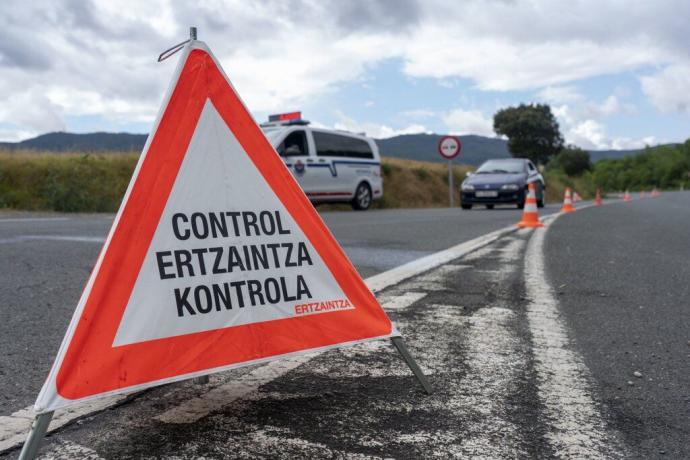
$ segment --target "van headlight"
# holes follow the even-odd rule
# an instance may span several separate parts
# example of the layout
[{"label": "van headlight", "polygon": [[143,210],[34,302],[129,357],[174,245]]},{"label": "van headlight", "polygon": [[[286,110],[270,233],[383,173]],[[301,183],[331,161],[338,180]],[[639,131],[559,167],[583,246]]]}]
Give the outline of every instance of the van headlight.
[{"label": "van headlight", "polygon": [[506,184],[501,187],[501,190],[508,190],[515,191],[519,189],[520,188],[519,185],[515,184]]},{"label": "van headlight", "polygon": [[469,184],[462,184],[461,188],[463,192],[464,191],[474,191],[475,189],[475,187],[473,185]]}]

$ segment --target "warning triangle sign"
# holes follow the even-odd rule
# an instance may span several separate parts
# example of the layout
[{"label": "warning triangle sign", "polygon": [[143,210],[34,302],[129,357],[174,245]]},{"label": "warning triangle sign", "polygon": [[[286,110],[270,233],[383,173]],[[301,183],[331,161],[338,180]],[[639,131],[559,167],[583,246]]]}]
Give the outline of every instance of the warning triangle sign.
[{"label": "warning triangle sign", "polygon": [[48,378],[35,404],[39,414],[100,396],[128,392],[160,384],[317,349],[397,335],[389,319],[249,113],[206,45],[193,40],[184,50],[163,107],[136,168],[122,204],[79,303]]}]

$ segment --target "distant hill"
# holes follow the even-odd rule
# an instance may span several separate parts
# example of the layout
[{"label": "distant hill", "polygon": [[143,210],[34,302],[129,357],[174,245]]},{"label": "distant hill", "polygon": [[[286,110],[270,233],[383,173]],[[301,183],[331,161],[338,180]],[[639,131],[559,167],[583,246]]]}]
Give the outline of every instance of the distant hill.
[{"label": "distant hill", "polygon": [[64,152],[121,151],[141,151],[147,139],[147,135],[141,134],[99,132],[82,134],[59,132],[53,132],[15,143],[1,142],[0,148],[13,149],[22,149],[48,151],[57,153]]},{"label": "distant hill", "polygon": [[[396,136],[391,138],[376,140],[382,156],[433,162],[445,162],[438,152],[438,142],[444,136],[435,134],[412,134]],[[462,144],[461,155],[454,162],[474,165],[478,165],[488,158],[509,158],[510,154],[507,148],[507,142],[499,138],[492,138],[474,135],[459,136]]]},{"label": "distant hill", "polygon": [[[444,135],[430,134],[413,134],[411,135],[402,135],[386,139],[380,139],[376,141],[383,156],[435,162],[444,162],[443,158],[438,154],[437,146],[440,139]],[[499,138],[493,138],[475,135],[465,135],[460,137],[462,144],[462,150],[457,162],[477,166],[487,159],[494,158],[507,158],[511,156],[508,150],[506,140]],[[641,153],[644,149],[632,149],[630,150],[601,150],[589,151],[591,159],[595,162],[605,158],[620,158]]]},{"label": "distant hill", "polygon": [[[64,152],[142,151],[148,135],[140,134],[99,132],[82,134],[59,132],[55,132],[42,135],[16,143],[0,142],[0,148],[12,150],[18,149],[44,151],[59,153]],[[435,162],[445,162],[438,153],[437,146],[442,135],[434,134],[410,134],[376,140],[382,155],[388,157]],[[463,147],[461,155],[457,162],[476,166],[485,160],[491,158],[508,158],[507,142],[503,139],[472,135],[460,136]],[[638,154],[642,150],[607,150],[605,151],[589,151],[594,162],[604,158],[620,158],[624,156]]]},{"label": "distant hill", "polygon": [[617,159],[622,158],[626,156],[633,156],[643,152],[645,149],[633,149],[629,150],[605,150],[589,151],[591,161],[596,162],[603,159]]}]

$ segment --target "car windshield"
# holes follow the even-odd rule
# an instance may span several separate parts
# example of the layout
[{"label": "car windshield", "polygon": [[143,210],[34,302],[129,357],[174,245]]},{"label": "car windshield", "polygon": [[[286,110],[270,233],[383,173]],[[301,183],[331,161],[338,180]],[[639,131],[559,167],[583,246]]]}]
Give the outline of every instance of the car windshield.
[{"label": "car windshield", "polygon": [[520,160],[489,160],[481,165],[476,172],[478,174],[509,174],[524,173],[524,162]]}]

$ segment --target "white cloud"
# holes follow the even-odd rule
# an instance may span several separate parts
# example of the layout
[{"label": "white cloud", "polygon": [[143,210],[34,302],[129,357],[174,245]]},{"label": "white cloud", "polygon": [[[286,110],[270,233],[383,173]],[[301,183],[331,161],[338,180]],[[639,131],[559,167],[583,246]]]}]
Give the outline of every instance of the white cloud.
[{"label": "white cloud", "polygon": [[455,134],[473,134],[487,136],[494,136],[492,119],[485,117],[480,111],[472,110],[455,109],[443,116],[442,118],[450,133]]},{"label": "white cloud", "polygon": [[368,136],[378,139],[390,138],[398,135],[426,133],[432,133],[426,127],[420,124],[410,124],[401,128],[393,128],[384,124],[368,122],[359,122],[339,111],[335,111],[338,121],[331,127],[319,124],[315,124],[315,126],[349,131],[359,133],[364,133]]},{"label": "white cloud", "polygon": [[646,146],[652,146],[657,144],[660,142],[653,136],[647,136],[640,139],[634,139],[623,137],[612,139],[610,147],[613,149],[619,150],[634,149],[644,148]]},{"label": "white cloud", "polygon": [[[159,64],[154,61],[159,52],[185,37],[190,23],[199,26],[199,37],[211,46],[251,111],[272,111],[316,101],[322,95],[337,90],[342,83],[362,80],[368,69],[387,59],[401,59],[406,76],[436,78],[441,86],[468,79],[480,89],[505,91],[544,88],[542,97],[573,106],[578,95],[567,92],[571,82],[591,76],[614,74],[647,66],[667,66],[661,73],[640,79],[645,92],[662,110],[689,110],[687,25],[677,18],[690,17],[690,2],[617,2],[553,0],[518,2],[479,0],[451,2],[440,0],[359,1],[249,2],[239,0],[187,3],[165,0],[112,2],[105,0],[91,2],[40,0],[7,0],[0,3],[0,99],[4,104],[17,94],[32,101],[32,107],[14,101],[11,108],[0,111],[0,123],[11,123],[24,132],[62,127],[67,116],[90,114],[117,120],[150,120],[155,114],[176,59]],[[599,104],[600,115],[584,113],[592,118],[625,110],[619,97]],[[475,128],[487,132],[486,124],[475,119]]]},{"label": "white cloud", "polygon": [[655,107],[664,112],[690,112],[690,64],[686,65],[672,65],[653,75],[641,77],[640,80],[643,91]]},{"label": "white cloud", "polygon": [[593,120],[589,119],[579,123],[571,128],[566,135],[566,138],[576,145],[586,149],[605,149],[609,147],[606,137],[603,125]]},{"label": "white cloud", "polygon": [[428,109],[413,109],[411,110],[407,110],[400,113],[403,116],[414,119],[435,117],[437,115],[435,111]]},{"label": "white cloud", "polygon": [[559,104],[577,102],[582,101],[584,98],[582,94],[573,86],[547,86],[538,92],[537,96],[541,99],[551,103]]},{"label": "white cloud", "polygon": [[[588,99],[573,87],[551,87],[539,92],[537,96],[548,102],[568,102],[552,106],[552,112],[557,119],[566,142],[587,149],[629,149],[642,147],[654,143],[655,138],[651,136],[635,139],[624,137],[612,137],[607,134],[606,126],[602,120],[619,113],[631,113],[635,111],[635,107],[631,104],[620,99],[626,95],[620,90],[599,102],[592,101]],[[621,94],[620,98],[617,94]]]},{"label": "white cloud", "polygon": [[597,121],[591,119],[587,119],[569,127],[565,133],[565,137],[567,142],[588,150],[627,149],[635,149],[642,148],[647,145],[654,145],[658,143],[657,139],[653,136],[647,136],[636,139],[625,137],[611,137],[607,135],[605,126]]},{"label": "white cloud", "polygon": [[31,90],[22,92],[17,92],[7,95],[0,107],[0,123],[9,124],[19,127],[18,131],[34,133],[41,133],[51,131],[60,131],[65,129],[65,124],[62,118],[60,107],[51,101],[39,87]]}]

